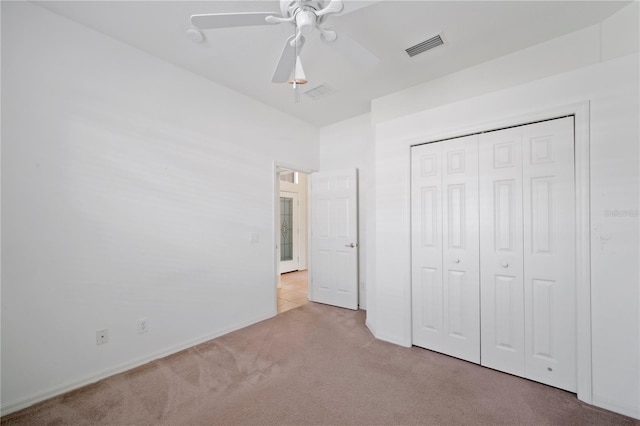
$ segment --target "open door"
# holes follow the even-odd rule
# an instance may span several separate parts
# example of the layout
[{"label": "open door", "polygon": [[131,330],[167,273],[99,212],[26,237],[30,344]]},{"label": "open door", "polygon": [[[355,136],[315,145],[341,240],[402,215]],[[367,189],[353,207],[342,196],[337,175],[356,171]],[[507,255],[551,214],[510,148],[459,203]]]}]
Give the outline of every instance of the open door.
[{"label": "open door", "polygon": [[358,310],[358,250],[357,169],[312,173],[311,178],[311,258],[310,281],[310,300],[317,302],[355,310]]}]

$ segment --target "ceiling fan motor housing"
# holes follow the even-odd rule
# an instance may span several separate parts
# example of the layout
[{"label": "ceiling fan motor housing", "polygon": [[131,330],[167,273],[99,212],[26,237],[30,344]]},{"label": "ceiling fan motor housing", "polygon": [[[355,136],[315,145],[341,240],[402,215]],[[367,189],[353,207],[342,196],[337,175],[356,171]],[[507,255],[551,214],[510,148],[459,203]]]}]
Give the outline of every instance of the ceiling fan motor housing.
[{"label": "ceiling fan motor housing", "polygon": [[308,10],[299,10],[296,16],[296,25],[299,30],[304,34],[308,34],[313,31],[316,25],[317,17],[312,11]]},{"label": "ceiling fan motor housing", "polygon": [[325,0],[282,0],[280,1],[282,17],[294,17],[296,18],[293,23],[304,33],[308,33],[312,31],[316,24],[321,24],[324,20],[325,16],[316,16],[315,12],[321,10],[325,7]]}]

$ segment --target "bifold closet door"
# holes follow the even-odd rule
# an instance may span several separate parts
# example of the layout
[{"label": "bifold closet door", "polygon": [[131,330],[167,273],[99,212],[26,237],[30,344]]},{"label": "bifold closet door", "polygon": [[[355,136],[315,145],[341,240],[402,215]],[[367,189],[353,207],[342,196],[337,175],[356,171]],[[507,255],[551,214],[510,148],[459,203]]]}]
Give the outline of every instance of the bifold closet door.
[{"label": "bifold closet door", "polygon": [[479,143],[480,218],[481,228],[481,336],[482,342],[481,357],[483,365],[571,391],[576,391],[575,252],[575,205],[573,144],[573,118],[569,117],[482,134]]},{"label": "bifold closet door", "polygon": [[478,227],[478,168],[477,146],[478,136],[474,135],[412,148],[412,282],[413,344],[477,363],[480,363],[480,331]]},{"label": "bifold closet door", "polygon": [[481,236],[480,243],[482,348],[481,353],[482,365],[519,376],[525,376],[524,359],[525,338],[524,332],[523,222],[522,215],[522,133],[520,127],[498,131],[490,132],[480,135],[479,144],[479,167],[480,217]]},{"label": "bifold closet door", "polygon": [[525,309],[524,323],[525,331],[525,366],[527,378],[574,392],[577,388],[576,349],[576,309],[575,256],[576,249],[575,216],[574,149],[574,120],[572,116],[522,127],[523,149],[524,273]]}]

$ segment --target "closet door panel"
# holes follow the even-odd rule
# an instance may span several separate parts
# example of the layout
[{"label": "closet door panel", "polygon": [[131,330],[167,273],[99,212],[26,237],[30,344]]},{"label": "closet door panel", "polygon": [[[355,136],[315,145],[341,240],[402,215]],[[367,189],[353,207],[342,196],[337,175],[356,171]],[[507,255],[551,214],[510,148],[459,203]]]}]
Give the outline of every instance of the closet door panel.
[{"label": "closet door panel", "polygon": [[477,150],[477,136],[470,136],[412,148],[412,278],[413,344],[477,363],[480,358],[478,223]]},{"label": "closet door panel", "polygon": [[526,377],[544,383],[570,391],[576,392],[576,374],[575,237],[575,204],[573,142],[573,117],[560,119],[523,126],[523,199],[524,221],[524,277],[525,305],[525,351]]},{"label": "closet door panel", "polygon": [[412,194],[411,198],[412,234],[412,338],[415,345],[439,351],[443,350],[444,321],[442,275],[442,178],[441,145],[436,143],[412,148]]},{"label": "closet door panel", "polygon": [[480,363],[480,313],[479,290],[479,244],[478,229],[479,225],[478,206],[478,166],[477,147],[478,135],[442,142],[442,159],[444,163],[442,180],[443,190],[443,255],[444,325],[446,353],[450,355],[476,363]]},{"label": "closet door panel", "polygon": [[525,375],[524,351],[525,347],[523,273],[522,173],[522,150],[520,129],[516,128],[480,134],[479,145],[480,236],[481,302],[481,364],[485,366],[521,376]]}]

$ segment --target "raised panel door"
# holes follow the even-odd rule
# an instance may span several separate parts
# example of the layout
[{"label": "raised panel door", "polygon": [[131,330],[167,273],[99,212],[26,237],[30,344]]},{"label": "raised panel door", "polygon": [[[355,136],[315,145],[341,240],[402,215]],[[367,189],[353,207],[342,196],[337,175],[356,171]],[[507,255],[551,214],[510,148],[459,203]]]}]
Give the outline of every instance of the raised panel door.
[{"label": "raised panel door", "polygon": [[442,240],[444,327],[444,343],[447,354],[476,363],[480,361],[479,243],[478,190],[478,136],[474,135],[442,142],[442,160],[446,163],[442,170],[442,210]]},{"label": "raised panel door", "polygon": [[573,117],[559,119],[523,126],[523,170],[524,258],[525,324],[525,353],[526,377],[544,383],[574,392],[577,386],[576,367],[575,224],[575,213]]},{"label": "raised panel door", "polygon": [[413,340],[414,344],[473,362],[479,362],[480,329],[479,317],[478,236],[477,135],[412,148],[412,278]]},{"label": "raised panel door", "polygon": [[413,344],[481,364],[485,366],[575,392],[577,379],[576,374],[575,205],[573,142],[573,118],[569,117],[425,145],[412,148],[412,280]]},{"label": "raised panel door", "polygon": [[318,302],[351,309],[358,309],[358,244],[357,221],[357,169],[350,170],[312,173],[311,178],[311,261],[310,300]]},{"label": "raised panel door", "polygon": [[525,370],[524,360],[525,338],[524,333],[522,199],[522,170],[521,131],[517,128],[481,134],[479,141],[480,238],[481,292],[481,364],[485,366],[517,375],[524,376]]},{"label": "raised panel door", "polygon": [[412,148],[411,188],[412,248],[412,340],[415,345],[443,352],[444,316],[442,277],[442,174],[441,144],[435,143]]}]

